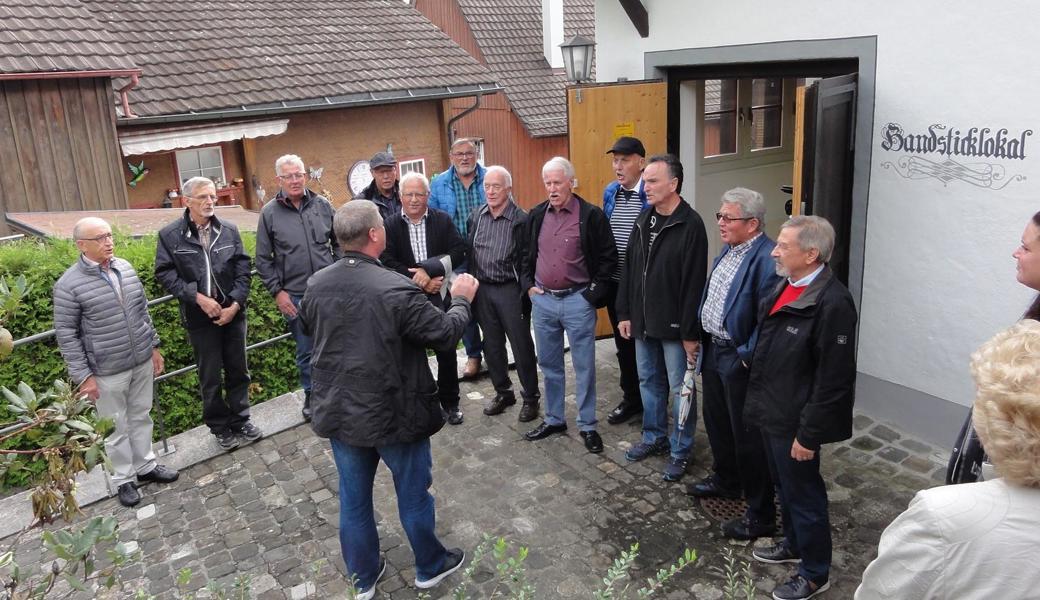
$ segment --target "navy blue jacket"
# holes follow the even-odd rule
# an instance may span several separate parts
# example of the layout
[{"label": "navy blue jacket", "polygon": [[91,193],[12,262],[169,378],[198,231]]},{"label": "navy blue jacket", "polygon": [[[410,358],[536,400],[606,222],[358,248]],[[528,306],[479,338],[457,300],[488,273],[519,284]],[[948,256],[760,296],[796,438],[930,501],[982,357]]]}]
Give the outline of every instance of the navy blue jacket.
[{"label": "navy blue jacket", "polygon": [[[745,363],[750,365],[759,334],[758,311],[759,305],[764,298],[769,297],[782,278],[775,273],[775,262],[770,255],[776,243],[763,233],[753,243],[751,248],[739,267],[726,297],[723,313],[723,326],[734,342],[738,354]],[[731,247],[727,244],[712,265],[712,274],[722,258],[730,251]],[[710,273],[698,309],[700,315],[706,299],[711,278]],[[706,343],[710,342],[710,334],[704,331],[702,340]]]},{"label": "navy blue jacket", "polygon": [[[603,197],[603,210],[609,220],[612,214],[615,203],[616,196],[620,183],[616,180],[606,186]],[[640,179],[638,192],[642,205],[642,210],[646,210],[649,205],[644,189],[644,182]]]}]

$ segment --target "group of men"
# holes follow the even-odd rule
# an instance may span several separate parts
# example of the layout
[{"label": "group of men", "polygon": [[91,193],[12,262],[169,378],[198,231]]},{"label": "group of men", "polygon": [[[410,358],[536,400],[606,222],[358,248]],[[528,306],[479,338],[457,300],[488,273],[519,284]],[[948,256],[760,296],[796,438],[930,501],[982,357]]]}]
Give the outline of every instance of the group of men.
[{"label": "group of men", "polygon": [[[575,170],[566,158],[553,157],[541,169],[547,199],[526,213],[514,200],[509,170],[477,164],[475,142],[461,138],[450,146],[451,168],[431,182],[417,172],[398,177],[395,157],[380,151],[370,162],[374,182],[340,210],[307,188],[303,161],[293,154],[279,158],[275,166],[281,190],[261,211],[257,236],[256,268],[293,334],[305,415],[319,435],[330,438],[340,476],[341,543],[348,570],[358,578],[360,598],[371,598],[383,568],[372,511],[371,486],[375,466],[381,458],[394,474],[402,520],[416,556],[418,588],[431,587],[463,564],[464,552],[445,549],[435,536],[429,437],[445,423],[462,424],[455,346],[461,337],[466,348],[465,376],[477,374],[483,354],[495,393],[482,412],[493,417],[516,405],[505,344],[513,351],[522,401],[517,420],[533,421],[541,411],[537,368],[544,374],[544,418],[525,438],[534,441],[567,431],[564,337],[569,344],[576,387],[577,428],[588,452],[602,452],[605,444],[596,428],[595,310],[606,306],[615,337],[622,400],[606,417],[615,426],[642,415],[642,438],[624,454],[630,462],[665,455],[664,480],[679,481],[688,468],[696,423],[695,373],[703,380],[703,414],[714,461],[711,475],[686,487],[691,496],[747,499],[747,512],[721,527],[728,538],[749,539],[775,534],[774,489],[780,495],[784,540],[753,552],[756,559],[772,563],[799,562],[799,572],[772,594],[779,600],[813,597],[829,587],[830,539],[826,491],[819,473],[819,446],[851,435],[856,311],[850,295],[826,265],[835,244],[833,227],[819,217],[793,217],[782,226],[776,243],[764,234],[765,203],[760,193],[739,187],[723,194],[716,220],[724,249],[708,269],[708,237],[703,220],[682,197],[683,165],[672,154],[650,156],[637,138],[622,137],[609,149],[616,178],[604,191],[601,209],[575,194]],[[174,481],[177,472],[157,464],[151,450],[151,381],[163,367],[140,283],[129,264],[113,256],[112,230],[101,219],[83,219],[73,233],[82,255],[55,286],[55,320],[59,343],[73,379],[118,425],[109,443],[121,503],[138,503],[135,481]],[[222,448],[229,450],[263,435],[249,418],[244,322],[251,267],[236,227],[216,218],[214,184],[196,177],[182,185],[185,213],[159,233],[155,276],[177,299],[199,369],[204,420]],[[436,383],[426,366],[425,348],[434,350],[438,364]]]}]

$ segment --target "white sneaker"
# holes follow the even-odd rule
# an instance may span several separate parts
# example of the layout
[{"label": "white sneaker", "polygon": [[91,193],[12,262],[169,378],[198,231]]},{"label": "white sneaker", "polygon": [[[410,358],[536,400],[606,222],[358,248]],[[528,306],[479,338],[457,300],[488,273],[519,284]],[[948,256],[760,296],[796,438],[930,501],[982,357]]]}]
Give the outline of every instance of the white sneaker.
[{"label": "white sneaker", "polygon": [[442,572],[427,580],[420,580],[417,576],[414,582],[416,587],[423,589],[428,589],[435,586],[462,566],[465,560],[465,552],[461,549],[455,548],[448,550],[448,558],[447,558]]},{"label": "white sneaker", "polygon": [[380,570],[374,583],[368,588],[363,590],[359,590],[355,597],[358,600],[370,600],[375,596],[377,584],[386,571],[386,562],[385,558],[381,558],[380,563]]}]

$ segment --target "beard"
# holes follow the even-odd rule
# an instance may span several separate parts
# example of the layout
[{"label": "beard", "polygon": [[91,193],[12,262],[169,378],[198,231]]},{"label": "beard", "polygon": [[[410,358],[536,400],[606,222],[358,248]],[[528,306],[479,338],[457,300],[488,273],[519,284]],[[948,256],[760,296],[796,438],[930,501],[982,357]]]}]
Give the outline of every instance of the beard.
[{"label": "beard", "polygon": [[779,262],[775,262],[775,271],[777,275],[786,278],[790,278],[790,272]]}]

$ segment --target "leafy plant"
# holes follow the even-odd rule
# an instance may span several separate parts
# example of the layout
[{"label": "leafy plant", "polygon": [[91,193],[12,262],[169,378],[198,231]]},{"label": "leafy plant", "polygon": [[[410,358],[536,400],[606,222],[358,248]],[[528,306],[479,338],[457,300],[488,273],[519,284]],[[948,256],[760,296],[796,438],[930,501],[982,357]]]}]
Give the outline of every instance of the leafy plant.
[{"label": "leafy plant", "polygon": [[756,591],[750,561],[740,561],[736,556],[731,548],[727,547],[724,551],[723,567],[712,567],[716,572],[721,574],[725,580],[724,591],[724,600],[754,600]]}]

